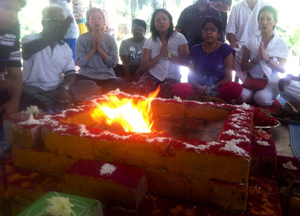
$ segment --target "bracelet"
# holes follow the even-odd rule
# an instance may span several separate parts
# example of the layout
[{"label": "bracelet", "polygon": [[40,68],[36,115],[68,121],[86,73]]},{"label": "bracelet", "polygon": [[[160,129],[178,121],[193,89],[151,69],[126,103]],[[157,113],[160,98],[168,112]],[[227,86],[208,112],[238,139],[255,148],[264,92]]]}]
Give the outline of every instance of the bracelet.
[{"label": "bracelet", "polygon": [[265,63],[269,63],[271,59],[271,58],[270,56],[268,61],[265,61]]},{"label": "bracelet", "polygon": [[255,62],[253,58],[251,62],[252,63],[256,65],[258,62]]}]

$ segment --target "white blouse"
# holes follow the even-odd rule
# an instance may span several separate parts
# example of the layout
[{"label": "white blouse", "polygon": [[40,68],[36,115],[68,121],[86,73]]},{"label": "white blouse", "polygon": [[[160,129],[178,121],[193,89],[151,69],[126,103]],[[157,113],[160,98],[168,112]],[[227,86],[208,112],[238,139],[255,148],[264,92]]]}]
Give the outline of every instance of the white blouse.
[{"label": "white blouse", "polygon": [[[166,58],[161,58],[157,65],[149,70],[149,73],[159,80],[162,81],[168,78],[179,80],[180,80],[181,77],[179,69],[179,65],[171,61]],[[179,57],[179,51],[178,49],[180,45],[187,44],[187,40],[185,38],[182,34],[178,32],[174,32],[168,41],[167,48],[168,52],[171,52],[173,56],[178,57]],[[151,59],[153,59],[161,53],[161,50],[162,44],[159,38],[155,41],[151,38],[147,39],[143,47],[143,49],[150,49],[151,51]]]}]

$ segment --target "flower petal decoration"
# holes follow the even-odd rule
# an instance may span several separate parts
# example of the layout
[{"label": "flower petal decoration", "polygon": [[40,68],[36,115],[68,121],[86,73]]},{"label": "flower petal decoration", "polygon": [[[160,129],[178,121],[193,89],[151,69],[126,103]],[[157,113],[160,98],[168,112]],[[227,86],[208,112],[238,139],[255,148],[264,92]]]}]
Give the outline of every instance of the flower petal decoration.
[{"label": "flower petal decoration", "polygon": [[46,208],[46,212],[54,216],[76,216],[75,212],[72,210],[73,204],[70,203],[68,198],[60,197],[57,193],[57,197],[52,197],[49,199],[46,200],[49,202],[49,207]]}]

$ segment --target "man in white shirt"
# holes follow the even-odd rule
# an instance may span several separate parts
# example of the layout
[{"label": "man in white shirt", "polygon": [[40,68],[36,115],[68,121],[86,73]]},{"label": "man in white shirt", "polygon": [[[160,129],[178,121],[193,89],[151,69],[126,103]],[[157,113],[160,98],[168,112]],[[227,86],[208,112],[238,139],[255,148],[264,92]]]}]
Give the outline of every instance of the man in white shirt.
[{"label": "man in white shirt", "polygon": [[55,5],[51,5],[43,9],[42,16],[43,31],[41,33],[28,35],[23,38],[21,42],[23,50],[22,54],[24,59],[23,78],[24,85],[21,100],[21,109],[23,109],[30,105],[36,105],[41,109],[45,110],[58,108],[59,109],[69,108],[72,102],[78,102],[95,93],[97,89],[97,85],[93,81],[83,80],[76,82],[75,65],[72,52],[68,45],[61,40],[67,31],[72,20],[71,16],[66,18],[64,10],[62,7]]},{"label": "man in white shirt", "polygon": [[246,73],[241,71],[241,61],[243,49],[243,46],[250,37],[259,33],[258,19],[258,15],[261,8],[270,4],[264,0],[245,0],[237,4],[232,7],[228,23],[226,29],[226,35],[229,42],[232,48],[236,49],[235,58],[235,66],[234,70],[237,72],[237,77],[244,81],[245,81],[246,77]]}]

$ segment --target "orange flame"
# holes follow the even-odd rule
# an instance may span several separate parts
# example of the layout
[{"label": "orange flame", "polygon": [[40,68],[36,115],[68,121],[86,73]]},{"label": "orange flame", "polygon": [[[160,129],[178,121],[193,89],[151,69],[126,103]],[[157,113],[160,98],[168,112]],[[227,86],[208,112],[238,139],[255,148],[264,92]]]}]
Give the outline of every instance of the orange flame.
[{"label": "orange flame", "polygon": [[95,110],[93,111],[92,116],[97,122],[102,122],[105,120],[107,124],[111,125],[114,124],[119,124],[123,127],[126,132],[138,132],[149,133],[151,132],[151,128],[153,124],[152,117],[153,116],[151,108],[151,103],[153,99],[157,96],[160,90],[159,86],[155,91],[150,93],[147,99],[139,99],[135,103],[132,98],[126,98],[120,99],[114,95],[109,95],[109,101],[99,104]]}]

